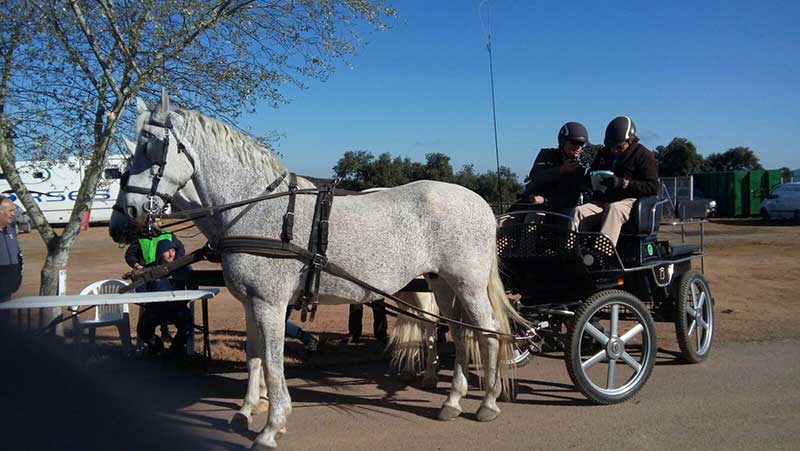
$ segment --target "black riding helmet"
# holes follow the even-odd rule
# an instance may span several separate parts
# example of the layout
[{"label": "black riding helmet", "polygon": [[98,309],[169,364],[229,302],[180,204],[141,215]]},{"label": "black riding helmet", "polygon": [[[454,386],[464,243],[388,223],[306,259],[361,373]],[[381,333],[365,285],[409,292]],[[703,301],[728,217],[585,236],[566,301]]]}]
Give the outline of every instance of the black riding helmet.
[{"label": "black riding helmet", "polygon": [[632,137],[636,136],[636,127],[633,121],[628,116],[620,116],[613,119],[608,125],[605,133],[604,146],[609,147],[624,142],[629,141]]},{"label": "black riding helmet", "polygon": [[558,141],[560,145],[566,140],[579,142],[584,144],[588,142],[588,131],[583,125],[577,122],[568,122],[560,128],[558,135]]}]

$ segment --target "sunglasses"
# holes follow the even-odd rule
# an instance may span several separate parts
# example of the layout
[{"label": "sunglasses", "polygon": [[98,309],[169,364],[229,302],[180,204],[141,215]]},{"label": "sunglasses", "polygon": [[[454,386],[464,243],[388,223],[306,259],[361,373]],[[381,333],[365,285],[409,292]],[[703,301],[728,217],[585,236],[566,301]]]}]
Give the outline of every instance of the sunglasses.
[{"label": "sunglasses", "polygon": [[581,147],[585,145],[585,143],[580,141],[572,140],[568,140],[569,143],[576,147]]}]

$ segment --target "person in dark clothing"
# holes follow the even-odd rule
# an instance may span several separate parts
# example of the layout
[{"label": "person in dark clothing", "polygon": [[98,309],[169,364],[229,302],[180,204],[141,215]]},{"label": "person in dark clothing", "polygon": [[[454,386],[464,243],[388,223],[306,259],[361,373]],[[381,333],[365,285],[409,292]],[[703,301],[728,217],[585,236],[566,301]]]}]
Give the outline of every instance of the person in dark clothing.
[{"label": "person in dark clothing", "polygon": [[22,277],[23,261],[22,254],[17,237],[17,233],[15,221],[15,208],[13,202],[8,198],[0,196],[0,302],[10,299],[11,294],[17,291],[21,285]]},{"label": "person in dark clothing", "polygon": [[[193,326],[193,322],[187,301],[176,301],[144,304],[137,327],[137,333],[144,346],[144,352],[150,355],[155,355],[163,349],[163,343],[155,334],[156,327],[166,321],[175,325],[177,329],[170,348],[172,352],[179,356],[185,356],[187,340]],[[147,291],[168,291],[190,289],[197,289],[196,285],[189,282],[190,278],[181,277],[182,281],[169,278],[164,278],[153,281],[147,283]],[[158,257],[155,264],[164,264],[173,262],[177,257],[177,244],[171,240],[159,240],[156,250]],[[191,267],[185,266],[173,272],[178,273],[191,271]]]},{"label": "person in dark clothing", "polygon": [[616,246],[622,225],[628,220],[634,202],[641,197],[656,195],[660,188],[657,162],[653,153],[638,141],[635,125],[631,119],[625,116],[620,116],[611,121],[606,130],[604,146],[598,153],[589,171],[591,175],[598,171],[607,171],[607,173],[592,175],[598,177],[602,189],[594,193],[592,201],[575,209],[573,216],[573,226],[579,230],[590,230],[598,228],[611,239],[612,243]]},{"label": "person in dark clothing", "polygon": [[132,268],[137,270],[155,264],[158,256],[156,252],[156,247],[161,240],[170,240],[174,242],[176,246],[176,258],[182,258],[185,254],[185,250],[184,246],[178,238],[166,228],[161,235],[152,238],[142,237],[130,244],[125,253],[125,262]]},{"label": "person in dark clothing", "polygon": [[585,168],[579,164],[579,158],[584,145],[588,142],[588,132],[582,124],[575,122],[568,122],[560,128],[558,135],[559,148],[547,148],[541,149],[535,160],[529,175],[525,190],[516,203],[508,211],[524,210],[533,208],[568,214],[578,205],[580,196],[585,186]]},{"label": "person in dark clothing", "polygon": [[[383,298],[370,303],[373,314],[373,331],[376,339],[384,342],[388,340],[388,325],[385,305]],[[360,304],[350,304],[348,323],[349,341],[356,343],[360,341],[362,333],[362,324],[364,307]]]}]

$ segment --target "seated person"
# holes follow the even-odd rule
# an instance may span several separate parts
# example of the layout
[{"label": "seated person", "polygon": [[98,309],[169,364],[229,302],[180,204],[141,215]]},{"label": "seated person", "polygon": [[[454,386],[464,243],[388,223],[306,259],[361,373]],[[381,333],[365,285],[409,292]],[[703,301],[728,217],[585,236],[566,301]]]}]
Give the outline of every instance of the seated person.
[{"label": "seated person", "polygon": [[540,150],[531,169],[525,191],[509,211],[529,209],[533,208],[567,214],[578,204],[580,196],[585,184],[584,178],[586,170],[578,162],[583,147],[588,141],[588,132],[582,124],[575,122],[568,122],[560,128],[558,135],[558,148],[545,148]]},{"label": "seated person", "polygon": [[[144,346],[144,352],[149,355],[155,355],[163,349],[163,343],[155,334],[156,327],[165,321],[174,324],[178,330],[172,340],[170,351],[179,356],[185,356],[187,340],[193,326],[193,321],[188,305],[188,301],[174,301],[143,304],[141,314],[137,326],[137,333]],[[163,278],[147,283],[147,291],[168,291],[190,289],[197,289],[196,285],[186,281],[180,281],[168,278]],[[159,240],[156,249],[157,260],[156,264],[164,264],[173,262],[177,256],[177,245],[171,239]],[[175,270],[175,273],[191,271],[189,265]]]},{"label": "seated person", "polygon": [[604,178],[601,183],[606,187],[605,192],[595,192],[591,201],[576,208],[573,214],[573,227],[581,231],[598,229],[608,237],[616,247],[622,225],[627,221],[634,203],[639,198],[658,194],[659,189],[658,168],[654,154],[638,141],[635,125],[631,119],[621,115],[610,122],[605,132],[604,147],[598,153],[589,171],[610,171],[614,174]]}]

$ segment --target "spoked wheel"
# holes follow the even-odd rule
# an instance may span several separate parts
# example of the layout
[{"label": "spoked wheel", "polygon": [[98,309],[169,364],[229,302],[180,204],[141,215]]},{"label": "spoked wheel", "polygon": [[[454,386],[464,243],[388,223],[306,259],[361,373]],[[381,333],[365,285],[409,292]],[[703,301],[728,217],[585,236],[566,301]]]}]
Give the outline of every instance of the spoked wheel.
[{"label": "spoked wheel", "polygon": [[675,324],[678,343],[684,359],[690,363],[703,362],[710,352],[713,338],[713,302],[707,282],[701,274],[694,271],[690,271],[681,276],[676,302],[676,310],[677,314]]},{"label": "spoked wheel", "polygon": [[574,319],[569,328],[565,357],[569,375],[576,387],[589,399],[600,404],[615,404],[628,400],[643,387],[650,375],[654,364],[657,350],[655,326],[649,312],[641,301],[630,293],[619,290],[605,290],[590,297],[576,310]]}]

